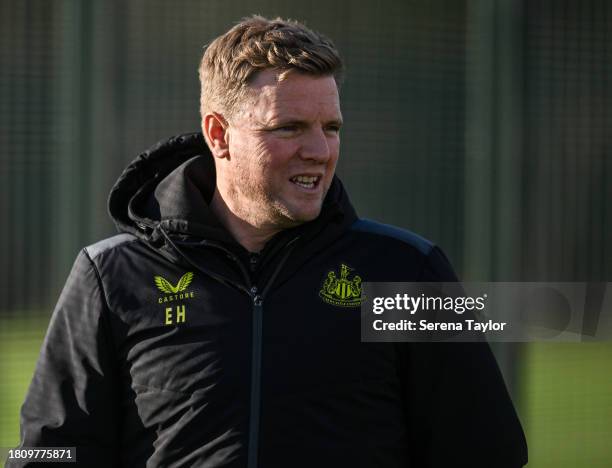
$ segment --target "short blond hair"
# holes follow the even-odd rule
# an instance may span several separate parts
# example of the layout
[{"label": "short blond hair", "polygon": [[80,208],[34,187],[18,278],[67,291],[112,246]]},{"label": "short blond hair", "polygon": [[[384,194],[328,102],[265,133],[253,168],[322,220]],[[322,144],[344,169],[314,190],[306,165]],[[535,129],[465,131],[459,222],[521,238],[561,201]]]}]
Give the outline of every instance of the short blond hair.
[{"label": "short blond hair", "polygon": [[200,109],[202,120],[207,112],[221,112],[231,117],[238,102],[244,98],[249,85],[257,72],[266,69],[279,70],[279,81],[293,70],[315,76],[333,76],[338,87],[340,86],[344,67],[338,51],[331,40],[296,21],[278,18],[271,20],[257,15],[243,19],[228,31],[211,42],[204,52],[199,69],[199,74],[201,86]]}]

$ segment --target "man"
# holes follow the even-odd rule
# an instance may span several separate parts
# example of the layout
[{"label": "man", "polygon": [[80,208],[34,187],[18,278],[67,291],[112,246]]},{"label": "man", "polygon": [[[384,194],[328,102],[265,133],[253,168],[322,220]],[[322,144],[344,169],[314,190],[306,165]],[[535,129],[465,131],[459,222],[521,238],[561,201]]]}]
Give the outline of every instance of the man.
[{"label": "man", "polygon": [[200,66],[202,133],[174,137],[139,156],[124,172],[111,192],[108,208],[121,233],[82,250],[57,304],[22,412],[22,446],[75,446],[79,466],[324,467],[445,467],[454,466],[519,467],[526,463],[525,438],[488,345],[364,343],[360,342],[360,290],[362,281],[453,281],[457,279],[440,249],[412,233],[358,218],[334,170],[338,159],[342,116],[337,92],[343,64],[331,41],[295,22],[251,17],[235,26],[208,46]]}]

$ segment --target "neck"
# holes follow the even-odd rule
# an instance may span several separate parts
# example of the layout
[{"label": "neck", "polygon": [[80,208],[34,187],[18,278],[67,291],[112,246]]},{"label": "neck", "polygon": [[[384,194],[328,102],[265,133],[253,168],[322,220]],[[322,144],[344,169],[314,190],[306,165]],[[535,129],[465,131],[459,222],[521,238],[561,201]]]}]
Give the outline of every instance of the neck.
[{"label": "neck", "polygon": [[277,233],[282,229],[276,228],[257,227],[251,224],[239,217],[230,209],[217,188],[216,187],[210,204],[210,208],[222,225],[227,229],[237,242],[250,252],[258,252],[262,250],[267,242]]}]

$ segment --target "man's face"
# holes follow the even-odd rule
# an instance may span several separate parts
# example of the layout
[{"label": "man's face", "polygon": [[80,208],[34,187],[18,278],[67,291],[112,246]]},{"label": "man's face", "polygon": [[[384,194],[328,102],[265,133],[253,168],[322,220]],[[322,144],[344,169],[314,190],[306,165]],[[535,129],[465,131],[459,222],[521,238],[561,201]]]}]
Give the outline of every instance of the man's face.
[{"label": "man's face", "polygon": [[228,126],[229,157],[223,166],[224,174],[220,174],[226,185],[226,202],[234,214],[257,228],[288,228],[314,219],[319,215],[323,200],[331,184],[339,153],[339,132],[342,120],[336,83],[332,76],[314,77],[297,73],[289,73],[283,81],[277,82],[277,72],[269,69],[259,73],[251,85],[250,96],[240,103]]}]

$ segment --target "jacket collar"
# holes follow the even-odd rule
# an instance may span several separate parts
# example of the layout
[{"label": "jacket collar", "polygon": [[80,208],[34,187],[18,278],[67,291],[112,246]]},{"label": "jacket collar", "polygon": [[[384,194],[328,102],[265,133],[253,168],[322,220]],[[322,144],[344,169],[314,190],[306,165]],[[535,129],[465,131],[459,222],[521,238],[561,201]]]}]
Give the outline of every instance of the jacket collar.
[{"label": "jacket collar", "polygon": [[[246,252],[231,236],[215,217],[209,207],[215,184],[215,174],[214,161],[200,132],[176,136],[158,143],[137,157],[124,171],[111,191],[109,198],[109,212],[119,231],[131,233],[150,243],[159,245],[161,240],[160,230],[181,240],[197,238],[218,242],[241,254]],[[318,218],[295,228],[280,232],[265,246],[264,254],[296,238],[300,238],[300,243],[311,242],[318,238],[325,243],[342,234],[356,218],[356,214],[338,177],[334,177],[332,184],[324,202],[321,214]]]}]

